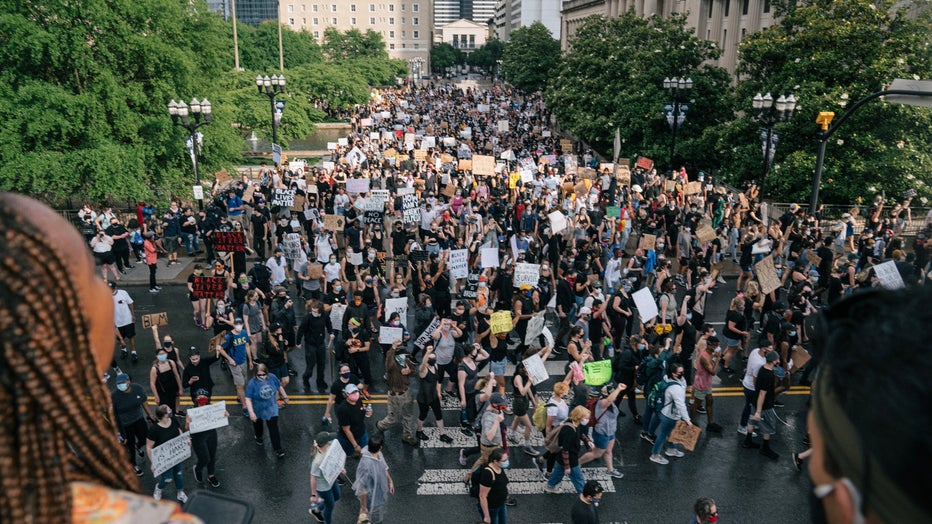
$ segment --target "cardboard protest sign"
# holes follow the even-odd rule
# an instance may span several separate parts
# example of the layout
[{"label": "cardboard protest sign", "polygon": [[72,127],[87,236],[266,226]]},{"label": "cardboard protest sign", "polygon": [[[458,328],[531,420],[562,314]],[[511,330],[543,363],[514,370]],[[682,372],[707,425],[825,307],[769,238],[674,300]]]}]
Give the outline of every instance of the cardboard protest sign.
[{"label": "cardboard protest sign", "polygon": [[539,354],[535,354],[522,361],[533,385],[539,384],[549,379],[549,374]]},{"label": "cardboard protest sign", "polygon": [[460,171],[472,171],[472,161],[469,159],[462,159],[458,161],[457,170]]},{"label": "cardboard protest sign", "polygon": [[[190,417],[190,423],[189,430],[191,434],[195,434],[229,425],[229,419],[227,415],[225,401],[220,401],[215,404],[211,404],[200,407],[187,409],[187,416]],[[196,386],[192,385],[192,388]]]},{"label": "cardboard protest sign", "polygon": [[572,141],[567,139],[560,139],[560,147],[562,151],[567,152],[568,152],[572,151],[573,147]]},{"label": "cardboard protest sign", "polygon": [[664,191],[667,192],[671,192],[675,191],[676,187],[676,181],[672,180],[666,180],[664,183]]},{"label": "cardboard protest sign", "polygon": [[585,179],[581,181],[574,186],[574,192],[577,197],[584,195],[588,192],[588,186]]},{"label": "cardboard protest sign", "polygon": [[653,162],[650,158],[644,157],[640,157],[636,163],[636,167],[649,171],[653,168]]},{"label": "cardboard protest sign", "polygon": [[451,278],[456,279],[465,278],[468,274],[468,249],[459,249],[457,250],[451,250],[448,265]]},{"label": "cardboard protest sign", "polygon": [[227,252],[241,252],[245,251],[245,237],[243,232],[220,232],[218,231],[213,234],[214,240],[214,248],[216,251]]},{"label": "cardboard protest sign", "polygon": [[292,211],[300,212],[303,211],[306,200],[306,198],[304,195],[296,194],[294,198],[294,201],[290,209]]},{"label": "cardboard protest sign", "polygon": [[167,312],[162,312],[150,314],[142,315],[142,323],[143,329],[149,329],[154,326],[162,326],[168,324],[167,316]]},{"label": "cardboard protest sign", "polygon": [[569,194],[574,192],[574,189],[575,185],[571,182],[564,182],[561,187],[563,193],[565,194]]},{"label": "cardboard protest sign", "polygon": [[516,287],[526,284],[532,287],[536,287],[538,283],[540,275],[540,264],[519,263],[515,266],[513,281],[513,286]]},{"label": "cardboard protest sign", "polygon": [[348,179],[346,182],[346,187],[347,193],[356,194],[363,194],[369,192],[370,181],[366,178],[361,178],[357,179]]},{"label": "cardboard protest sign", "polygon": [[403,340],[403,329],[399,327],[395,327],[381,326],[380,328],[378,340],[380,344],[392,344],[396,340]]},{"label": "cardboard protest sign", "polygon": [[905,287],[905,284],[900,273],[897,268],[894,260],[889,260],[873,266],[875,274],[880,281],[881,286],[886,289],[899,289]]},{"label": "cardboard protest sign", "polygon": [[192,283],[192,294],[194,298],[202,299],[215,298],[224,298],[227,285],[225,277],[198,276],[194,276]]},{"label": "cardboard protest sign", "polygon": [[632,298],[633,298],[642,322],[647,323],[657,316],[659,312],[655,301],[648,288],[643,288],[632,294]]},{"label": "cardboard protest sign", "polygon": [[154,469],[153,473],[157,477],[168,470],[190,458],[191,454],[190,433],[186,432],[162,444],[151,449],[151,464]]},{"label": "cardboard protest sign", "polygon": [[413,154],[414,160],[418,162],[425,161],[427,156],[427,151],[422,149],[416,149]]},{"label": "cardboard protest sign", "polygon": [[549,220],[551,228],[553,234],[558,234],[567,228],[567,220],[565,216],[559,211],[554,211],[547,216]]},{"label": "cardboard protest sign", "polygon": [[716,238],[717,234],[715,230],[710,226],[706,224],[701,224],[696,231],[696,235],[698,240],[700,244],[710,242]]},{"label": "cardboard protest sign", "polygon": [[668,442],[681,445],[688,451],[694,451],[699,437],[703,430],[697,425],[688,425],[684,420],[678,420],[673,430],[668,438]]},{"label": "cardboard protest sign", "polygon": [[413,194],[408,194],[403,196],[402,205],[404,223],[417,223],[420,219],[420,211],[418,207],[419,205],[417,196]]},{"label": "cardboard protest sign", "polygon": [[456,194],[457,187],[453,184],[446,184],[441,191],[441,194],[451,198]]},{"label": "cardboard protest sign", "polygon": [[317,263],[313,263],[308,265],[308,277],[312,279],[319,279],[323,277],[322,264]]},{"label": "cardboard protest sign", "polygon": [[683,190],[686,195],[701,194],[703,190],[702,186],[703,186],[702,182],[698,181],[688,182]]},{"label": "cardboard protest sign", "polygon": [[285,207],[289,208],[294,205],[294,202],[296,191],[295,189],[284,189],[278,188],[273,191],[271,206]]},{"label": "cardboard protest sign", "polygon": [[656,235],[646,234],[642,236],[639,244],[639,248],[643,250],[654,250],[656,245]]},{"label": "cardboard protest sign", "polygon": [[477,175],[490,176],[495,174],[495,157],[486,155],[474,155],[472,159],[472,172]]},{"label": "cardboard protest sign", "polygon": [[426,343],[430,340],[433,333],[435,331],[440,327],[440,320],[435,317],[432,321],[416,340],[415,339],[414,345],[420,349],[423,349]]},{"label": "cardboard protest sign", "polygon": [[499,257],[499,253],[497,248],[483,248],[480,250],[481,258],[481,266],[483,269],[490,268],[496,268],[500,265]]},{"label": "cardboard protest sign", "polygon": [[822,261],[822,259],[811,251],[806,254],[806,257],[810,263],[816,267],[820,266]]},{"label": "cardboard protest sign", "polygon": [[801,346],[798,345],[793,347],[790,358],[793,364],[790,370],[792,372],[796,372],[805,366],[811,359],[810,354]]},{"label": "cardboard protest sign", "polygon": [[592,386],[600,386],[610,381],[612,376],[612,371],[611,360],[601,360],[594,362],[590,362],[583,364],[583,370],[586,384]]},{"label": "cardboard protest sign", "polygon": [[596,178],[597,174],[595,170],[591,168],[581,168],[577,171],[580,178],[585,179],[592,180]]},{"label": "cardboard protest sign", "polygon": [[630,168],[626,165],[619,165],[616,170],[615,174],[617,179],[620,184],[625,185],[630,184],[631,179],[631,175]]},{"label": "cardboard protest sign", "polygon": [[497,311],[493,313],[490,318],[490,325],[492,334],[507,333],[513,329],[513,325],[511,311],[506,310],[504,311]]},{"label": "cardboard protest sign", "polygon": [[345,226],[345,217],[341,215],[325,215],[324,218],[324,228],[327,230],[337,232],[342,232]]},{"label": "cardboard protest sign", "polygon": [[777,289],[781,286],[780,278],[777,276],[773,261],[772,255],[769,255],[754,265],[755,273],[760,284],[762,293],[767,294]]},{"label": "cardboard protest sign", "polygon": [[211,338],[208,343],[208,353],[217,353],[217,349],[222,345],[225,340],[227,332],[225,331]]},{"label": "cardboard protest sign", "polygon": [[440,155],[440,161],[444,164],[452,164],[454,161],[454,157],[451,155],[444,153]]},{"label": "cardboard protest sign", "polygon": [[389,298],[385,300],[384,311],[385,313],[384,322],[387,322],[393,313],[398,312],[402,325],[406,326],[407,318],[407,297],[401,297],[399,298]]}]

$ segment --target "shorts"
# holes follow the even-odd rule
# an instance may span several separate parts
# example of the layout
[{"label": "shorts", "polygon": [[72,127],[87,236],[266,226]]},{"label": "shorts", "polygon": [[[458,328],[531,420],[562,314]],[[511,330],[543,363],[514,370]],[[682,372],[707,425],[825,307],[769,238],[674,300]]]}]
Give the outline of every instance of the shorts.
[{"label": "shorts", "polygon": [[238,364],[235,366],[229,366],[230,371],[233,381],[234,386],[245,386],[246,382],[247,368],[247,363],[244,362],[243,364]]},{"label": "shorts", "polygon": [[118,327],[118,331],[123,339],[130,339],[134,338],[136,334],[135,326],[134,322],[126,325]]},{"label": "shorts", "polygon": [[697,389],[694,389],[693,393],[694,397],[698,400],[703,400],[705,399],[712,394],[712,391],[710,390],[705,391]]},{"label": "shorts", "polygon": [[285,379],[285,378],[289,377],[287,365],[283,362],[280,366],[272,367],[268,367],[268,371],[276,376],[280,381]]},{"label": "shorts", "polygon": [[506,373],[507,358],[499,361],[490,361],[489,368],[491,372],[498,376],[504,377]]},{"label": "shorts", "polygon": [[728,337],[723,335],[723,338],[726,343],[726,347],[740,347],[741,345],[741,341],[737,339],[732,339]]},{"label": "shorts", "polygon": [[594,430],[592,434],[592,439],[593,443],[596,447],[601,450],[606,450],[609,446],[614,438],[614,435],[604,435]]},{"label": "shorts", "polygon": [[179,245],[180,236],[164,236],[162,240],[162,244],[164,249],[169,253],[174,253]]},{"label": "shorts", "polygon": [[750,265],[746,265],[742,264],[740,267],[743,272],[751,273],[752,271],[752,266]]},{"label": "shorts", "polygon": [[776,414],[774,409],[770,408],[762,411],[761,417],[761,421],[755,421],[752,417],[749,421],[749,425],[756,427],[758,432],[762,435],[774,435],[776,432]]},{"label": "shorts", "polygon": [[112,251],[108,251],[101,253],[95,253],[96,258],[101,265],[110,265],[114,264],[116,260],[114,255]]},{"label": "shorts", "polygon": [[517,394],[514,398],[512,405],[513,411],[513,416],[518,417],[524,416],[528,414],[529,404],[528,398]]}]

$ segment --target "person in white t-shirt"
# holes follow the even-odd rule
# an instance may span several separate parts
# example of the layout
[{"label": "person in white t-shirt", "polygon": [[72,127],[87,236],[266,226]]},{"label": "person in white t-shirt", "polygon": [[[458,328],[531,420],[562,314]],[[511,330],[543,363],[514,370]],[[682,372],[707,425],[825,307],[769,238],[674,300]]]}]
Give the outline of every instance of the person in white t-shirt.
[{"label": "person in white t-shirt", "polygon": [[135,363],[138,359],[135,341],[135,320],[134,301],[125,290],[119,289],[116,282],[111,281],[108,283],[111,290],[114,306],[114,321],[115,327],[119,334],[121,349],[121,359],[126,359],[128,355],[127,348],[128,341],[132,354],[132,359]]},{"label": "person in white t-shirt", "polygon": [[274,256],[269,258],[266,262],[266,267],[271,271],[271,282],[272,286],[276,286],[283,285],[287,278],[287,272],[288,265],[281,248],[276,248]]},{"label": "person in white t-shirt", "polygon": [[749,355],[746,367],[745,377],[741,380],[746,402],[742,412],[737,432],[745,435],[747,431],[747,425],[751,412],[752,405],[756,406],[757,399],[756,382],[757,375],[760,369],[766,362],[766,354],[772,350],[772,343],[767,339],[763,337],[759,340],[760,347]]}]

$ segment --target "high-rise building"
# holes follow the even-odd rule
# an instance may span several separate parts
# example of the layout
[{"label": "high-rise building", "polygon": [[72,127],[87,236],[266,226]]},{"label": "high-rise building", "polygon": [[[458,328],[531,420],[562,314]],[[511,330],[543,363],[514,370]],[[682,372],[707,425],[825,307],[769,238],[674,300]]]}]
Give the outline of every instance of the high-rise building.
[{"label": "high-rise building", "polygon": [[560,39],[561,27],[560,11],[561,7],[561,0],[498,0],[495,16],[495,29],[497,38],[504,41],[508,41],[513,30],[530,25],[539,21],[547,28],[555,39]]},{"label": "high-rise building", "polygon": [[461,18],[461,0],[434,0],[434,19],[435,29],[439,30],[445,25]]},{"label": "high-rise building", "polygon": [[434,16],[435,30],[439,33],[443,26],[457,20],[464,19],[486,25],[495,19],[497,0],[435,0],[434,7]]},{"label": "high-rise building", "polygon": [[208,8],[221,14],[225,20],[229,20],[232,16],[235,3],[236,18],[238,22],[253,25],[258,25],[266,20],[278,20],[278,0],[207,0]]}]

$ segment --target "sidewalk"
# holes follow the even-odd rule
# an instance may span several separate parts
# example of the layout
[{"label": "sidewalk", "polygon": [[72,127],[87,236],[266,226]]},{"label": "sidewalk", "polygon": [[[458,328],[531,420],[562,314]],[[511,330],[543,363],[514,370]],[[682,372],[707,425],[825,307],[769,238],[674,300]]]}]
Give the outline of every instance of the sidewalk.
[{"label": "sidewalk", "polygon": [[[163,286],[167,284],[186,284],[187,278],[193,270],[193,265],[196,263],[207,264],[202,255],[196,258],[185,256],[179,256],[178,260],[179,264],[174,264],[170,267],[166,267],[167,261],[164,257],[158,259],[156,278],[159,285]],[[126,269],[127,273],[121,276],[120,284],[125,286],[148,285],[149,281],[149,269],[147,265],[143,263],[136,263],[132,260],[135,266],[133,269]],[[108,279],[113,280],[112,274],[108,274]]]}]

